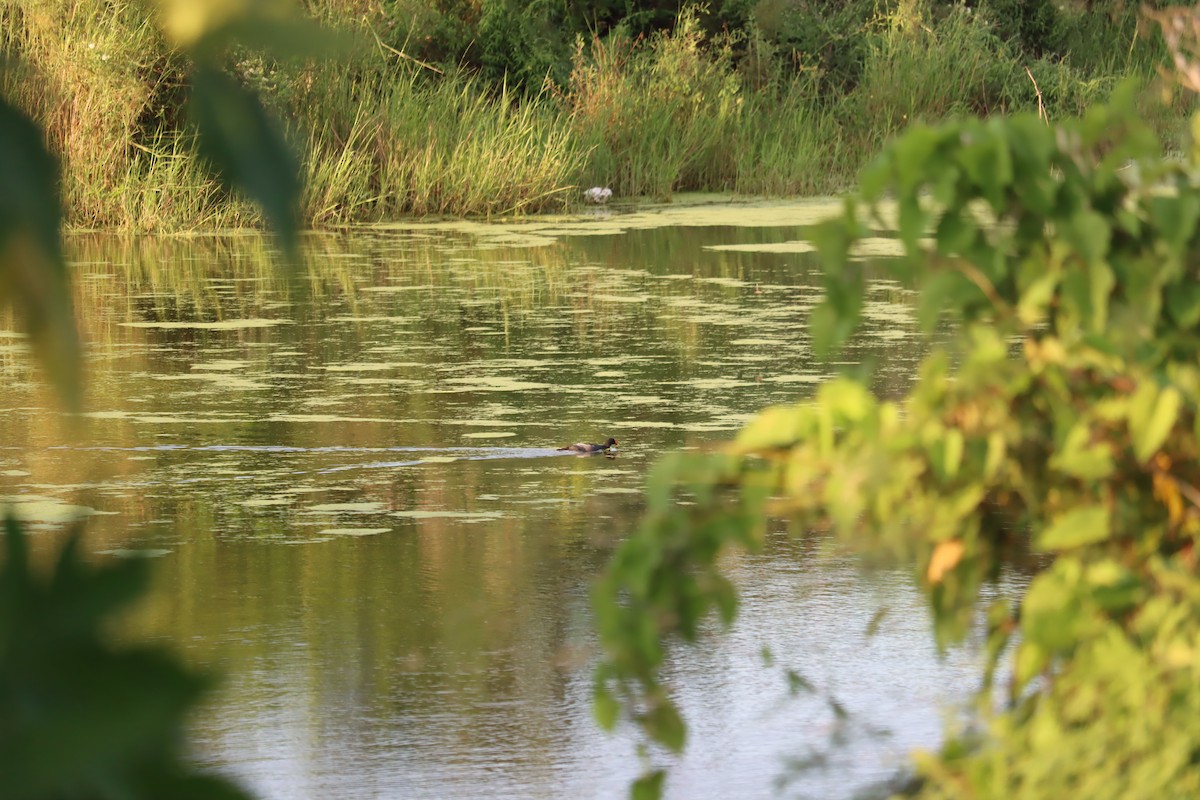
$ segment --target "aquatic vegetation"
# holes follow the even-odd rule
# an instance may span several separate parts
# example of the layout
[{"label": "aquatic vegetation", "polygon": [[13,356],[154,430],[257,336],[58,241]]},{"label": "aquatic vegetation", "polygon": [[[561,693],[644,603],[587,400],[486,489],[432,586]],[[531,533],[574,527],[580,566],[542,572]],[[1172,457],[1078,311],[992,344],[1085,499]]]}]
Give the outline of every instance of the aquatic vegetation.
[{"label": "aquatic vegetation", "polygon": [[[657,464],[647,480],[648,511],[639,534],[620,544],[594,598],[607,658],[596,674],[596,713],[610,727],[624,711],[655,743],[682,749],[687,728],[661,675],[670,642],[699,640],[711,612],[728,623],[737,615],[737,591],[721,568],[729,551],[762,549],[768,518],[789,519],[798,536],[827,536],[872,564],[886,557],[908,568],[933,613],[933,636],[942,648],[981,628],[985,655],[973,725],[949,728],[941,751],[917,755],[915,797],[1061,797],[1075,792],[1129,798],[1200,791],[1200,770],[1188,754],[1200,746],[1194,643],[1200,635],[1200,588],[1194,551],[1200,537],[1198,320],[1200,316],[1200,196],[1190,166],[1164,159],[1158,142],[1127,97],[1053,128],[1034,115],[913,127],[868,168],[840,218],[819,227],[826,296],[809,318],[814,348],[833,355],[854,340],[864,319],[889,313],[866,303],[864,270],[853,260],[854,246],[884,222],[883,198],[895,197],[903,257],[878,265],[917,293],[917,322],[929,334],[948,316],[956,327],[922,358],[916,383],[886,400],[853,374],[824,383],[812,401],[768,407],[746,424],[732,443],[696,454],[676,453]],[[1033,576],[1022,598],[995,598],[986,588],[1012,567]],[[659,796],[665,773],[651,769],[633,789],[641,797]],[[978,220],[977,207],[987,206],[992,221]]]}]

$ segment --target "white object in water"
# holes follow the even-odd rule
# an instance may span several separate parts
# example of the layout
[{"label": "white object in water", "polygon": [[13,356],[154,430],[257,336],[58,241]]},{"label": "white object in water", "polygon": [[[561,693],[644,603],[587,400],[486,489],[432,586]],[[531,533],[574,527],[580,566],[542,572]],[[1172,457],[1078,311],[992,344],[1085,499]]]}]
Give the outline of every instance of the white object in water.
[{"label": "white object in water", "polygon": [[592,187],[584,192],[584,197],[587,202],[598,204],[604,204],[612,195],[612,189],[605,187]]}]

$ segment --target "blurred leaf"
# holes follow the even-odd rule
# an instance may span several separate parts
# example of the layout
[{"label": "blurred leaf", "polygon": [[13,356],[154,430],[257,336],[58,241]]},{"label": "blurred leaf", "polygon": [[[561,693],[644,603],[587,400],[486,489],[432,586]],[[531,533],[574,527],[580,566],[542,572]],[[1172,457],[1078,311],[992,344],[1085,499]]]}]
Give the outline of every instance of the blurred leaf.
[{"label": "blurred leaf", "polygon": [[964,553],[964,547],[961,541],[951,539],[940,542],[935,546],[925,575],[930,583],[937,583],[941,581],[945,574],[954,569],[961,560]]},{"label": "blurred leaf", "polygon": [[22,532],[11,519],[6,522],[6,560],[0,572],[0,777],[0,792],[6,800],[47,800],[59,797],[173,797],[244,798],[245,794],[219,779],[200,779],[192,774],[181,749],[186,714],[210,681],[183,668],[170,652],[142,646],[112,646],[103,632],[113,616],[146,588],[146,563],[128,561],[95,569],[78,556],[78,533],[66,544],[52,572],[45,576],[33,572]]},{"label": "blurred leaf", "polygon": [[660,800],[665,777],[665,773],[662,769],[653,771],[638,778],[631,787],[631,800]]},{"label": "blurred leaf", "polygon": [[857,317],[849,318],[836,307],[827,297],[811,313],[808,321],[810,334],[812,338],[814,353],[821,358],[828,358],[837,352],[857,327]]},{"label": "blurred leaf", "polygon": [[932,332],[936,326],[942,311],[948,303],[949,298],[953,295],[958,285],[964,280],[958,273],[947,271],[940,271],[935,273],[926,281],[919,298],[917,317],[920,328],[927,333]]},{"label": "blurred leaf", "polygon": [[766,450],[790,446],[797,441],[800,431],[799,423],[805,414],[805,410],[797,406],[772,406],[758,413],[737,435],[737,445],[742,449],[748,451]]},{"label": "blurred leaf", "polygon": [[593,703],[593,711],[598,724],[605,730],[613,730],[619,718],[620,710],[620,704],[608,689],[599,680],[594,688]]},{"label": "blurred leaf", "polygon": [[937,227],[936,236],[938,249],[943,255],[948,255],[962,252],[973,242],[977,234],[978,230],[974,223],[968,217],[968,212],[964,209],[948,209],[943,215]]},{"label": "blurred leaf", "polygon": [[192,115],[199,132],[199,149],[228,185],[239,187],[260,206],[268,222],[278,235],[289,261],[295,265],[298,258],[298,206],[300,191],[300,167],[281,132],[253,94],[229,76],[218,70],[201,66],[194,73],[191,101]]},{"label": "blurred leaf", "polygon": [[189,47],[194,56],[204,63],[215,63],[219,54],[231,46],[238,45],[277,60],[316,58],[345,58],[365,45],[365,40],[345,31],[331,29],[311,19],[293,14],[267,15],[252,12],[239,15],[229,21],[207,31]]},{"label": "blurred leaf", "polygon": [[1157,386],[1151,381],[1142,381],[1131,400],[1129,421],[1136,457],[1140,462],[1145,462],[1160,448],[1175,424],[1182,401],[1179,390],[1172,386],[1168,386],[1159,391]]},{"label": "blurred leaf", "polygon": [[45,148],[39,129],[24,115],[0,98],[0,302],[8,302],[17,309],[52,382],[68,408],[78,409],[81,397],[80,352],[60,240],[61,214],[58,192],[58,169],[55,160]]},{"label": "blurred leaf", "polygon": [[1106,442],[1090,443],[1090,427],[1081,420],[1069,432],[1061,450],[1053,455],[1049,463],[1052,468],[1073,476],[1088,480],[1099,480],[1112,474],[1114,467],[1110,445]]},{"label": "blurred leaf", "polygon": [[865,636],[870,638],[876,635],[880,629],[884,620],[890,611],[889,606],[880,606],[873,614],[866,627]]},{"label": "blurred leaf", "polygon": [[1071,242],[1086,264],[1093,264],[1103,259],[1108,253],[1111,229],[1107,220],[1099,214],[1090,210],[1084,210],[1073,215],[1063,229],[1066,238]]},{"label": "blurred leaf", "polygon": [[664,699],[660,699],[645,713],[644,724],[647,732],[658,742],[674,752],[681,752],[684,746],[686,735],[686,726],[676,707]]},{"label": "blurred leaf", "polygon": [[1022,690],[1029,682],[1046,668],[1048,661],[1048,657],[1042,648],[1030,642],[1023,642],[1017,649],[1014,670],[1014,688],[1018,691]]},{"label": "blurred leaf", "polygon": [[788,685],[789,694],[796,695],[802,692],[806,693],[810,693],[814,691],[813,685],[802,675],[797,671],[788,669],[786,672],[786,678]]},{"label": "blurred leaf", "polygon": [[1049,527],[1036,537],[1039,548],[1046,550],[1064,550],[1096,543],[1103,541],[1110,536],[1110,516],[1108,510],[1100,506],[1089,506],[1073,509],[1054,518]]},{"label": "blurred leaf", "polygon": [[1166,297],[1168,310],[1180,328],[1190,328],[1200,324],[1200,284],[1189,281],[1185,281],[1173,287]]}]

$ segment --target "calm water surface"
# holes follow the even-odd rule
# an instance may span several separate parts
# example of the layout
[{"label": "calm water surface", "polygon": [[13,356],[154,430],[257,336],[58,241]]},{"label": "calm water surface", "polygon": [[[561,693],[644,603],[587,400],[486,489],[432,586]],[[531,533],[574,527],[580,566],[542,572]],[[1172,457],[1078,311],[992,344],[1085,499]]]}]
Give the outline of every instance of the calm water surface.
[{"label": "calm water surface", "polygon": [[[763,405],[806,398],[831,368],[811,358],[805,320],[818,297],[819,267],[803,238],[821,206],[792,203],[675,209],[501,225],[411,225],[309,237],[303,279],[289,288],[271,266],[268,243],[251,236],[132,240],[83,235],[71,239],[78,310],[87,346],[88,413],[65,420],[40,384],[21,338],[0,329],[0,488],[49,548],[68,520],[88,516],[88,546],[100,557],[156,557],[156,588],[129,626],[135,634],[169,640],[191,659],[226,673],[223,690],[194,722],[198,760],[236,776],[263,798],[616,798],[641,769],[630,730],[607,736],[592,722],[589,586],[611,547],[637,525],[643,476],[659,452],[723,440]],[[905,574],[861,571],[819,546],[777,533],[763,555],[730,558],[728,566],[744,593],[743,615],[732,630],[673,656],[669,676],[694,727],[687,752],[673,764],[667,795],[674,798],[850,797],[894,773],[912,748],[937,746],[942,720],[974,685],[978,655],[968,647],[937,659],[929,642],[927,617]],[[902,391],[918,354],[907,291],[881,280],[872,284],[866,331],[846,358],[877,361],[877,392]],[[621,441],[617,458],[564,456],[555,446],[611,436]],[[802,674],[817,692],[789,693],[788,671]],[[890,609],[880,632],[868,639],[865,628],[881,605]],[[851,713],[843,723],[829,710],[831,697]],[[891,251],[886,235],[871,244],[878,254]]]}]

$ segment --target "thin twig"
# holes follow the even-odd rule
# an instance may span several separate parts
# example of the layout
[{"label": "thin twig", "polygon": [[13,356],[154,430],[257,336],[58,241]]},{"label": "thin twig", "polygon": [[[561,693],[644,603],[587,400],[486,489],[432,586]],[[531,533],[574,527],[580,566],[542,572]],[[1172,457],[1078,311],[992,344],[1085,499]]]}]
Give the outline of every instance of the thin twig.
[{"label": "thin twig", "polygon": [[1034,77],[1026,65],[1025,69],[1030,79],[1034,86],[1038,102],[1038,114],[1040,119],[1049,127],[1048,115],[1045,109],[1042,95]]},{"label": "thin twig", "polygon": [[377,33],[372,29],[372,34],[380,47],[402,58],[409,60],[422,67],[430,70],[440,75],[445,75],[444,71],[419,59],[413,57],[383,42]]}]

